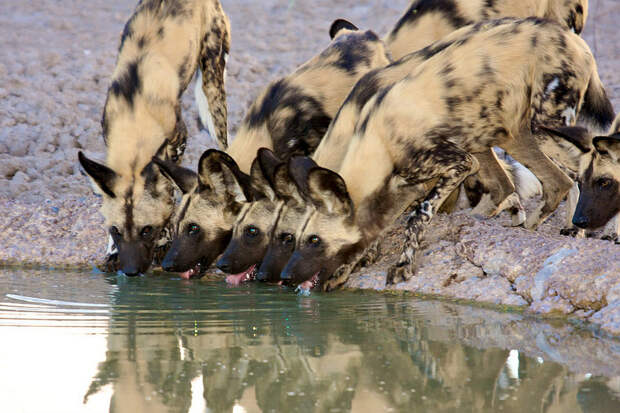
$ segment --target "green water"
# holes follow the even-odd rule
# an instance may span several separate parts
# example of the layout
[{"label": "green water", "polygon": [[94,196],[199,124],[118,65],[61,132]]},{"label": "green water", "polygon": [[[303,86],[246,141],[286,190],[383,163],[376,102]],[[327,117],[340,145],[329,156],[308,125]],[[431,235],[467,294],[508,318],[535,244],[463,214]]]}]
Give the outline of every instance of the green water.
[{"label": "green water", "polygon": [[71,273],[0,270],[0,409],[4,412],[270,412],[383,412],[620,412],[620,342],[562,322],[540,322],[521,315],[435,301],[368,293],[338,292],[299,298],[285,289],[261,285],[227,288],[222,281],[184,281],[163,276],[137,278]]}]

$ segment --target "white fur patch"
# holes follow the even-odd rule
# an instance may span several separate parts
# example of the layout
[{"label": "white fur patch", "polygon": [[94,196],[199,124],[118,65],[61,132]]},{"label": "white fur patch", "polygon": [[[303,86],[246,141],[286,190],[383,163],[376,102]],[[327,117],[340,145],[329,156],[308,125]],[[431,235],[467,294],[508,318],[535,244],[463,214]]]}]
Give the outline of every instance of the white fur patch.
[{"label": "white fur patch", "polygon": [[576,117],[576,112],[575,108],[571,108],[569,107],[563,111],[561,115],[565,120],[566,127],[567,126],[572,126]]},{"label": "white fur patch", "polygon": [[109,235],[108,238],[108,244],[106,250],[106,256],[108,256],[119,253],[118,252],[118,251],[111,235]]},{"label": "white fur patch", "polygon": [[547,86],[545,93],[546,94],[548,95],[559,86],[559,80],[556,76]]},{"label": "white fur patch", "polygon": [[515,189],[521,200],[526,200],[543,194],[542,186],[540,182],[532,172],[520,163],[511,158],[507,160],[511,167],[511,172],[513,176],[513,181],[515,185]]},{"label": "white fur patch", "polygon": [[194,91],[197,106],[201,122],[207,127],[210,136],[216,141],[218,141],[218,137],[215,128],[208,101],[203,89],[203,78],[201,70],[196,70],[196,79]]}]

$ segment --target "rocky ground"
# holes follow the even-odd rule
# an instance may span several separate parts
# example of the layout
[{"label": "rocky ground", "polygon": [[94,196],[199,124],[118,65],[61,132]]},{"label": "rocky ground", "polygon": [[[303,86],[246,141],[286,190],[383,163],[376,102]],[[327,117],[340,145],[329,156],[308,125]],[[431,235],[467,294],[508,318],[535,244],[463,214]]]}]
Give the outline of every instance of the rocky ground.
[{"label": "rocky ground", "polygon": [[[43,0],[33,3],[14,0],[4,0],[0,24],[0,263],[52,266],[90,267],[102,258],[105,236],[98,210],[99,200],[92,195],[87,179],[80,173],[76,155],[78,150],[104,160],[104,150],[99,122],[109,77],[113,69],[120,32],[134,6],[132,2],[117,0]],[[557,236],[564,214],[562,209],[536,233],[505,227],[505,218],[482,221],[470,217],[464,212],[438,218],[429,233],[429,246],[417,277],[395,288],[450,297],[527,307],[528,311],[547,314],[570,314],[599,324],[607,331],[620,335],[620,247],[607,242]],[[312,1],[263,0],[259,1],[221,0],[232,24],[232,44],[227,83],[230,131],[233,135],[248,104],[266,82],[293,69],[328,44],[328,28],[333,19],[341,16],[384,35],[406,7],[407,1],[368,0]],[[596,56],[601,77],[616,108],[620,108],[620,45],[616,40],[620,3],[615,0],[590,0],[590,16],[584,36]],[[206,132],[198,132],[193,97],[187,92],[182,101],[190,136],[184,164],[193,167],[203,150],[214,145]],[[349,280],[349,287],[383,289],[385,266],[396,258],[389,253],[378,264]],[[394,253],[398,237],[397,230],[387,237],[383,250]]]}]

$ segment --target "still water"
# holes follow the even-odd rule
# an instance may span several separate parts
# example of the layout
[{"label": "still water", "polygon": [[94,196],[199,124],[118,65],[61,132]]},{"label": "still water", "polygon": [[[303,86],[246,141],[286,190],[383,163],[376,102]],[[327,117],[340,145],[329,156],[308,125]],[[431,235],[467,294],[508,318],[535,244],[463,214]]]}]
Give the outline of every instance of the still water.
[{"label": "still water", "polygon": [[2,412],[296,412],[499,412],[620,412],[620,342],[563,322],[540,322],[521,315],[430,300],[370,293],[340,292],[298,298],[286,289],[261,285],[227,288],[222,281],[184,281],[160,275],[133,279],[93,274],[6,270],[0,270],[0,408]]}]

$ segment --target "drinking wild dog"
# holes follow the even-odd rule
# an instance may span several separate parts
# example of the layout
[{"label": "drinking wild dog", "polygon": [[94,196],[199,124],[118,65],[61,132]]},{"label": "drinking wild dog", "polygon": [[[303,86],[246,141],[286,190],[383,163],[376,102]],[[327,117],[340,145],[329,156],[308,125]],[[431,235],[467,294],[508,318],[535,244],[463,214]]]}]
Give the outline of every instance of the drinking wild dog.
[{"label": "drinking wild dog", "polygon": [[180,97],[199,68],[202,73],[202,85],[195,90],[207,96],[197,96],[197,100],[207,103],[208,108],[199,108],[205,124],[213,125],[211,132],[224,148],[227,142],[224,73],[226,58],[230,47],[229,22],[218,0],[144,0],[138,4],[134,13],[126,24],[121,39],[117,62],[108,91],[102,121],[103,135],[107,148],[107,157],[105,165],[89,159],[80,151],[78,160],[93,182],[95,191],[103,196],[102,213],[110,235],[108,258],[108,270],[121,269],[126,275],[136,275],[145,272],[152,263],[156,249],[166,246],[169,221],[174,209],[173,189],[169,182],[151,160],[153,156],[179,163],[185,148],[187,131],[181,115]]},{"label": "drinking wild dog", "polygon": [[[254,201],[254,194],[266,203],[265,197],[251,191],[248,173],[259,148],[264,147],[272,150],[278,158],[286,159],[294,154],[308,154],[313,152],[351,87],[366,73],[375,68],[384,66],[390,62],[382,42],[372,31],[360,31],[352,24],[343,20],[337,20],[331,25],[330,34],[333,39],[324,51],[301,66],[291,74],[270,84],[250,107],[238,133],[228,149],[229,161],[240,172],[215,190],[204,192],[202,187],[183,184],[189,174],[186,169],[168,168],[167,176],[188,190],[179,206],[184,215],[177,215],[174,220],[175,242],[180,246],[182,238],[190,240],[193,235],[189,228],[202,233],[201,243],[192,252],[181,249],[174,249],[164,258],[164,269],[195,277],[202,276],[208,267],[224,250],[233,232],[233,227],[242,204]],[[215,195],[219,191],[238,192],[237,188],[246,185],[249,196],[244,199]],[[223,214],[224,210],[237,212]],[[226,190],[226,184],[232,187]],[[216,232],[209,229],[218,228]]]},{"label": "drinking wild dog", "polygon": [[[534,173],[543,185],[543,201],[526,222],[526,227],[534,229],[554,211],[572,185],[572,181],[541,151],[550,138],[540,133],[539,125],[561,126],[573,124],[581,110],[604,123],[610,116],[608,101],[599,80],[591,52],[583,40],[553,23],[535,18],[521,20],[507,19],[476,24],[470,34],[457,41],[445,41],[432,45],[426,52],[437,54],[420,65],[402,80],[377,92],[364,106],[339,174],[319,166],[308,171],[306,195],[314,203],[314,211],[298,231],[295,251],[282,273],[282,278],[292,280],[295,285],[317,276],[321,284],[338,268],[363,252],[383,230],[411,205],[414,211],[408,216],[402,253],[396,265],[389,269],[387,283],[393,283],[408,279],[415,272],[416,257],[424,231],[440,206],[465,178],[478,170],[480,164],[474,155],[498,145]],[[434,181],[434,186],[430,191],[425,184]]]}]

